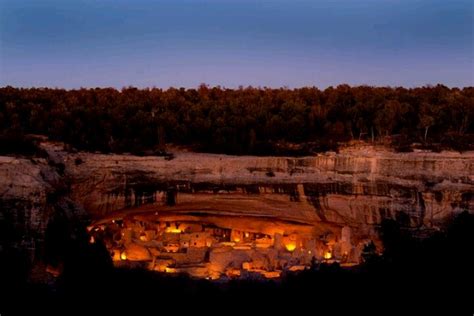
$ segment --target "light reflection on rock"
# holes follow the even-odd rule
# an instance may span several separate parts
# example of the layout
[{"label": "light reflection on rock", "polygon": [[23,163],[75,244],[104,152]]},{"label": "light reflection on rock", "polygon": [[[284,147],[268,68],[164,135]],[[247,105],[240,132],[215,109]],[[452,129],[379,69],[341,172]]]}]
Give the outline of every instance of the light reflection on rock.
[{"label": "light reflection on rock", "polygon": [[[210,217],[197,218],[193,216],[173,214],[161,215],[154,212],[149,214],[129,215],[122,219],[116,218],[107,222],[103,220],[90,229],[91,239],[104,241],[116,266],[126,266],[135,262],[142,262],[146,268],[159,272],[172,273],[186,273],[194,277],[211,279],[228,278],[278,278],[283,271],[300,271],[310,267],[313,262],[333,260],[347,264],[356,264],[358,260],[356,249],[351,242],[351,231],[349,227],[333,228],[324,234],[317,234],[318,230],[303,224],[287,223],[283,221],[254,218],[224,216],[216,220]],[[249,220],[257,227],[262,227],[261,231],[253,229],[243,230],[243,224]],[[266,230],[266,225],[271,226],[270,230]]]}]

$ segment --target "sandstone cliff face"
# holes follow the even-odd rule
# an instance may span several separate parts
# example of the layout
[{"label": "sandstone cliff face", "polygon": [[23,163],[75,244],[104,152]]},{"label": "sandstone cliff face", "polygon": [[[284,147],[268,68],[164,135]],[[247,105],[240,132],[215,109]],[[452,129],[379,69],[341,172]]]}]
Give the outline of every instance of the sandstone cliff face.
[{"label": "sandstone cliff face", "polygon": [[3,228],[2,237],[3,244],[2,247],[10,246],[25,249],[28,253],[29,257],[34,258],[36,246],[44,241],[44,234],[50,209],[47,202],[48,193],[53,191],[52,187],[45,179],[46,175],[43,171],[44,162],[35,163],[26,159],[19,159],[11,157],[0,157],[0,220]]},{"label": "sandstone cliff face", "polygon": [[13,223],[15,235],[8,243],[28,250],[32,259],[42,246],[48,221],[58,212],[67,217],[75,218],[83,216],[82,208],[90,218],[98,219],[133,213],[146,213],[165,211],[190,215],[240,217],[262,219],[322,227],[352,227],[354,239],[375,238],[377,225],[385,218],[395,218],[405,225],[415,228],[437,228],[443,220],[464,209],[474,213],[474,153],[443,152],[439,153],[396,153],[370,147],[347,148],[338,153],[329,153],[303,158],[234,156],[180,152],[176,152],[171,160],[160,157],[140,157],[128,155],[111,155],[84,153],[66,153],[61,145],[42,143],[48,159],[26,159],[7,157],[0,157],[0,221],[6,225]]},{"label": "sandstone cliff face", "polygon": [[366,147],[302,158],[233,156],[190,153],[175,153],[175,159],[169,160],[159,157],[137,157],[133,156],[77,154],[65,158],[66,172],[71,178],[71,192],[74,200],[80,202],[91,215],[98,217],[125,209],[150,209],[150,204],[158,208],[165,205],[171,194],[176,196],[175,210],[189,211],[242,213],[247,215],[266,216],[309,223],[328,222],[355,227],[378,224],[385,218],[398,218],[411,227],[434,227],[441,221],[455,213],[464,210],[474,211],[474,153],[396,153]]},{"label": "sandstone cliff face", "polygon": [[[39,274],[31,277],[44,279],[45,271],[45,266],[48,262],[45,246],[49,224],[60,219],[65,223],[83,221],[86,217],[83,209],[68,197],[67,183],[61,169],[49,158],[30,158],[0,157],[0,260],[13,260],[11,264],[25,265],[30,270],[35,269],[34,273]],[[77,228],[72,224],[64,229],[64,234],[60,237],[74,239],[77,234]],[[22,258],[27,261],[13,261]]]}]

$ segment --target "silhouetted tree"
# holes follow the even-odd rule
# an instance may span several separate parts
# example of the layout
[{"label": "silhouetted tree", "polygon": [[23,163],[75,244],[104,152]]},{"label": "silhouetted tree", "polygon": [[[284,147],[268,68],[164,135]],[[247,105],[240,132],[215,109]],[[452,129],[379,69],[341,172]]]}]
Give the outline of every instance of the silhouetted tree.
[{"label": "silhouetted tree", "polygon": [[81,150],[109,152],[130,152],[142,154],[160,152],[169,143],[190,146],[194,149],[215,152],[239,154],[309,154],[314,151],[327,149],[335,144],[356,138],[376,140],[382,137],[400,133],[407,141],[428,140],[441,143],[448,148],[472,148],[474,127],[474,88],[420,87],[415,89],[342,85],[321,90],[314,88],[286,89],[252,88],[227,89],[202,85],[197,89],[141,89],[126,87],[119,91],[111,88],[70,90],[41,88],[21,89],[10,87],[0,88],[0,135],[4,138],[19,139],[28,134],[43,134],[54,140],[63,141]]}]

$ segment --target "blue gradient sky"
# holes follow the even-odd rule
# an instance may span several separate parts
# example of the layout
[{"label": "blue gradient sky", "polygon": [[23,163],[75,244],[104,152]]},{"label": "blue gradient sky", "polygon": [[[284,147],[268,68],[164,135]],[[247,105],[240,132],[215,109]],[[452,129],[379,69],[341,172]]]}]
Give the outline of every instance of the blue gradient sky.
[{"label": "blue gradient sky", "polygon": [[450,86],[474,86],[474,9],[472,0],[284,0],[261,1],[239,0],[170,0],[162,1],[140,0],[0,0],[0,85],[64,87],[68,88],[110,86],[119,88],[130,85],[141,87],[194,87],[202,83],[232,87],[243,85],[279,87],[317,86],[323,88],[340,83],[403,86],[413,86],[441,83]]}]

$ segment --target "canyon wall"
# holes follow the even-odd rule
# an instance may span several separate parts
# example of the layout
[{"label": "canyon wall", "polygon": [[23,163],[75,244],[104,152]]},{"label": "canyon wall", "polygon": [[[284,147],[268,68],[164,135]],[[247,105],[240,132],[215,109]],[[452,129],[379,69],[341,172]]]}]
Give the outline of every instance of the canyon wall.
[{"label": "canyon wall", "polygon": [[83,206],[93,217],[100,217],[120,210],[155,209],[172,203],[174,210],[202,212],[230,213],[271,217],[308,223],[326,222],[355,227],[378,224],[385,218],[399,219],[412,227],[436,227],[439,222],[462,210],[474,210],[474,153],[445,152],[441,153],[416,152],[410,153],[394,153],[387,150],[367,146],[343,149],[340,153],[329,153],[303,158],[238,156],[177,152],[172,159],[160,157],[140,157],[124,155],[75,154],[65,156],[65,169],[71,180],[71,197]]},{"label": "canyon wall", "polygon": [[19,159],[11,157],[0,157],[0,214],[2,251],[7,246],[24,249],[28,256],[33,259],[37,245],[44,242],[44,233],[46,229],[47,219],[51,211],[51,209],[47,202],[49,193],[53,191],[52,186],[48,183],[43,175],[43,170],[44,164],[38,164],[26,159]]},{"label": "canyon wall", "polygon": [[351,227],[355,239],[376,238],[377,226],[385,218],[397,219],[402,225],[422,231],[436,229],[447,219],[464,210],[474,213],[474,153],[443,152],[439,153],[423,152],[395,153],[386,149],[369,146],[348,147],[335,154],[331,152],[309,157],[269,157],[233,156],[175,151],[173,156],[159,157],[142,157],[127,155],[80,153],[66,152],[61,144],[42,142],[41,147],[46,151],[46,158],[0,158],[0,221],[4,227],[13,224],[15,235],[6,242],[21,248],[27,248],[32,258],[44,239],[48,223],[57,214],[70,218],[89,218],[96,221],[128,215],[165,211],[192,216],[226,216],[230,219],[240,217],[262,219],[316,227],[315,231],[323,232],[330,227],[336,228]]}]

